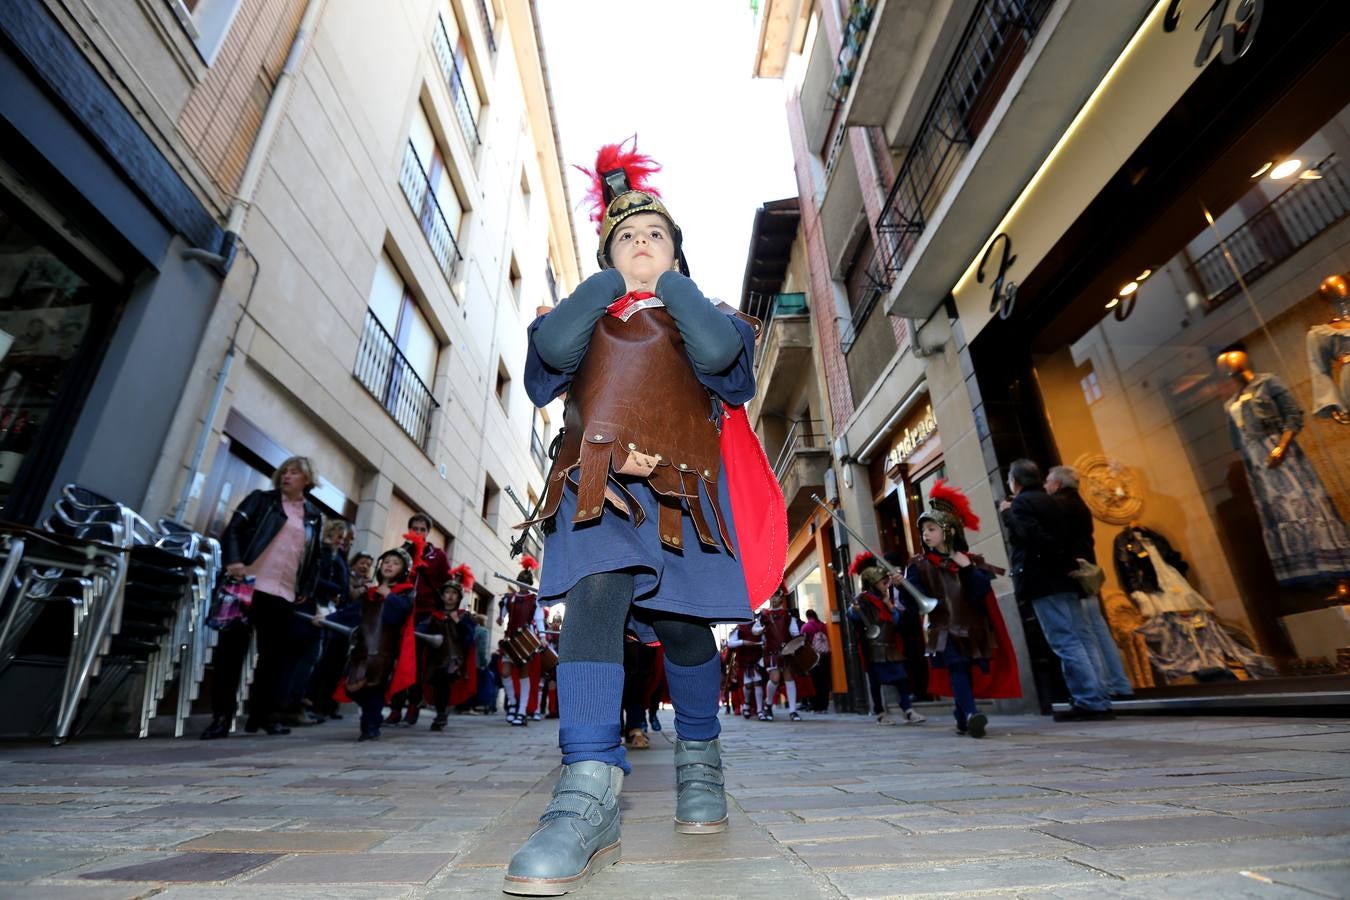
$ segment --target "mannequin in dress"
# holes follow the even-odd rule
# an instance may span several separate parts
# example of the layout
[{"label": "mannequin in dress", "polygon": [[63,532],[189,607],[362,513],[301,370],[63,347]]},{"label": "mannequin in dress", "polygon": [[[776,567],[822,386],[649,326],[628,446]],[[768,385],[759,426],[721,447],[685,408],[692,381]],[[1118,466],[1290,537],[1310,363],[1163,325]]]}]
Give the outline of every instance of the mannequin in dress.
[{"label": "mannequin in dress", "polygon": [[1319,295],[1332,306],[1334,313],[1330,321],[1310,328],[1306,338],[1306,345],[1313,397],[1313,414],[1318,417],[1328,418],[1342,425],[1350,425],[1350,282],[1340,274],[1327,277],[1319,287]]},{"label": "mannequin in dress", "polygon": [[1350,534],[1336,512],[1319,475],[1295,439],[1304,425],[1304,415],[1295,397],[1276,373],[1253,373],[1245,345],[1235,343],[1217,353],[1217,366],[1239,386],[1237,392],[1225,405],[1234,447],[1240,452],[1262,526],[1262,535],[1277,580],[1284,586],[1324,583],[1350,575]]},{"label": "mannequin in dress", "polygon": [[[1216,360],[1221,370],[1226,372],[1239,387],[1239,401],[1257,378],[1250,367],[1250,362],[1245,346],[1235,344],[1227,348],[1219,354]],[[1266,457],[1265,464],[1268,469],[1278,467],[1283,461],[1289,447],[1301,425],[1301,414],[1298,427],[1282,429],[1276,444]]]}]

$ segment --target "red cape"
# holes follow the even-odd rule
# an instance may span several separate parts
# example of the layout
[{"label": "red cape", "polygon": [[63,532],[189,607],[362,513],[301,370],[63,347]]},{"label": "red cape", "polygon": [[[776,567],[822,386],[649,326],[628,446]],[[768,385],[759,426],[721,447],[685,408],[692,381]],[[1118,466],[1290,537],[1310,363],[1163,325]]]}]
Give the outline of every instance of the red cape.
[{"label": "red cape", "polygon": [[[976,665],[971,665],[971,678],[974,697],[982,699],[1013,699],[1022,697],[1017,662],[1012,642],[999,609],[996,597],[991,589],[986,596],[985,602],[997,642],[986,673]],[[953,697],[947,670],[930,662],[928,688],[930,694]]]},{"label": "red cape", "polygon": [[727,481],[741,563],[752,609],[756,608],[772,595],[783,579],[788,539],[786,509],[781,489],[758,438],[750,427],[744,408],[725,405],[720,447],[723,474]]}]

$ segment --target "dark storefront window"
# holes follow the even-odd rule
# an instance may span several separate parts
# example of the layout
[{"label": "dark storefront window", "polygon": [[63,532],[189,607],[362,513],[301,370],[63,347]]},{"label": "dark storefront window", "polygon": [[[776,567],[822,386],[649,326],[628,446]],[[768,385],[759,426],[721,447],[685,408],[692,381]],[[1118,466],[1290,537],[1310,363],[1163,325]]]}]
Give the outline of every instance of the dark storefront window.
[{"label": "dark storefront window", "polygon": [[45,481],[37,470],[51,468],[62,446],[77,405],[89,336],[97,324],[93,288],[0,199],[0,505],[3,518],[15,518],[14,501],[25,485],[45,491]]},{"label": "dark storefront window", "polygon": [[[1287,151],[1199,185],[1189,222],[1163,221],[1130,243],[1129,255],[1108,265],[1127,274],[1104,295],[1096,288],[1077,297],[1045,333],[1066,335],[1055,344],[1037,347],[1031,360],[1057,456],[1083,474],[1083,494],[1096,515],[1096,552],[1108,578],[1101,598],[1135,687],[1148,688],[1350,672],[1350,529],[1350,319],[1335,290],[1350,274],[1349,110],[1347,106],[1310,134],[1289,128],[1278,135]],[[1085,330],[1060,324],[1091,305],[1101,318]]]}]

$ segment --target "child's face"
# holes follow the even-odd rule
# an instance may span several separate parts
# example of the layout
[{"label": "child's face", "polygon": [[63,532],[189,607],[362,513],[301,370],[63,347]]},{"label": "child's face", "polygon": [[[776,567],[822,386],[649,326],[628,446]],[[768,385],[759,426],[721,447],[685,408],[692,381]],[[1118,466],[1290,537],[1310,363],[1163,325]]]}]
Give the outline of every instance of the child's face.
[{"label": "child's face", "polygon": [[403,562],[399,557],[390,555],[383,558],[379,564],[379,570],[381,578],[384,582],[389,582],[401,576],[403,569]]},{"label": "child's face", "polygon": [[941,526],[931,520],[927,520],[922,524],[921,534],[924,544],[928,547],[935,550],[941,550],[945,543],[945,533]]},{"label": "child's face", "polygon": [[653,284],[664,272],[675,268],[675,246],[669,223],[663,216],[655,213],[640,213],[625,220],[615,229],[610,238],[609,251],[613,266],[630,282]]}]

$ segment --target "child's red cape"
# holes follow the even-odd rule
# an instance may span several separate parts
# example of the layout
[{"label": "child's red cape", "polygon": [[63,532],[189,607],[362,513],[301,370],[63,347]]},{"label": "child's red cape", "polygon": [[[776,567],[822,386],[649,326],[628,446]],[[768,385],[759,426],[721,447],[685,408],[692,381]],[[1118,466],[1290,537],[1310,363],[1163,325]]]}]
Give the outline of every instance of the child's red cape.
[{"label": "child's red cape", "polygon": [[[1020,681],[1015,653],[1012,642],[1000,612],[995,594],[992,590],[986,594],[985,603],[998,645],[994,650],[986,672],[976,665],[972,665],[970,672],[974,697],[982,699],[1012,699],[1021,697]],[[946,668],[930,664],[928,693],[943,696],[953,696],[948,673]]]},{"label": "child's red cape", "polygon": [[727,481],[741,563],[752,609],[756,608],[772,595],[783,579],[788,539],[786,509],[781,489],[758,438],[750,427],[744,408],[725,405],[720,447],[723,474]]},{"label": "child's red cape", "polygon": [[[398,657],[385,696],[386,702],[391,701],[393,696],[416,683],[416,645],[413,621],[414,617],[410,612],[403,624]],[[352,702],[346,690],[344,677],[340,681],[332,697],[339,703]],[[412,591],[412,584],[395,585],[393,589],[396,593]],[[370,588],[368,593],[373,596],[375,589]]]}]

